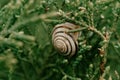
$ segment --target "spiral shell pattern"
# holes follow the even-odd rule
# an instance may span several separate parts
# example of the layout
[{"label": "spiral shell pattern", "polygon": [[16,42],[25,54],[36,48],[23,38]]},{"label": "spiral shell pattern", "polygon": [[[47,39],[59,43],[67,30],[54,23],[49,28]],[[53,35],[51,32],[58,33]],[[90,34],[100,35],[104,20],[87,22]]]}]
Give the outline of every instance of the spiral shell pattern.
[{"label": "spiral shell pattern", "polygon": [[78,32],[73,33],[69,33],[66,31],[72,30],[77,28],[79,27],[71,23],[66,22],[68,23],[59,24],[54,27],[52,35],[52,41],[53,45],[57,51],[61,54],[65,56],[67,56],[71,57],[72,56],[77,52],[78,46],[77,37],[78,39]]}]

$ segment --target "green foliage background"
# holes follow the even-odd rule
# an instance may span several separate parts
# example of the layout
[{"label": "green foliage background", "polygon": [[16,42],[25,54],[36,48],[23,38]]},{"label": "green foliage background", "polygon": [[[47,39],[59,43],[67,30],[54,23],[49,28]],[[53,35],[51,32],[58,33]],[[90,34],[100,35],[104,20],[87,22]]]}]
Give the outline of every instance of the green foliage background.
[{"label": "green foliage background", "polygon": [[[0,80],[104,80],[102,79],[111,80],[120,80],[120,60],[119,62],[120,54],[120,0],[1,0],[0,3]],[[83,30],[74,30],[76,31],[80,31],[81,33],[78,40],[79,44],[79,49],[75,56],[71,58],[66,57],[59,55],[57,51],[53,47],[51,41],[51,36],[53,27],[58,24],[64,23],[66,22],[70,22],[80,26],[80,28],[86,28]]]}]

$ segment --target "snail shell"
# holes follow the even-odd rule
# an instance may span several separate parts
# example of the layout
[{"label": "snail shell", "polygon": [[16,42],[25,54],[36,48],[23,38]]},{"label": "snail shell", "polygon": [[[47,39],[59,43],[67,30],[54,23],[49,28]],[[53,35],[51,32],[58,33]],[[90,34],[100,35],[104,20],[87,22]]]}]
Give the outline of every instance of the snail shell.
[{"label": "snail shell", "polygon": [[78,39],[79,32],[69,33],[66,31],[77,29],[75,28],[79,28],[80,27],[75,25],[71,23],[66,22],[68,23],[59,24],[54,27],[52,35],[52,41],[53,45],[57,51],[61,54],[65,56],[69,56],[70,57],[74,55],[77,51],[78,47],[78,43],[77,39]]}]

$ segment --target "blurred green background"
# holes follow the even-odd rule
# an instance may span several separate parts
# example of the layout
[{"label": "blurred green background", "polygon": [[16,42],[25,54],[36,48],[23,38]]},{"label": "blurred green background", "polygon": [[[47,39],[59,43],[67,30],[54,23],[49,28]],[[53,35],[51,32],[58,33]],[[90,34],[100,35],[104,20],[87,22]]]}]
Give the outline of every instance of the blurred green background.
[{"label": "blurred green background", "polygon": [[[120,0],[63,0],[1,0],[0,3],[0,80],[104,80],[102,79],[111,80],[120,80],[120,51]],[[79,49],[75,56],[69,59],[69,58],[59,55],[57,51],[54,48],[51,42],[51,36],[53,27],[58,24],[69,22],[73,23],[82,27],[86,27],[86,25],[93,26],[101,33],[106,37],[108,37],[108,41],[109,42],[105,43],[98,34],[87,29],[82,31],[82,33],[78,40],[79,44]],[[103,45],[107,45],[103,51],[103,56],[101,57],[100,53],[101,53],[99,49],[103,49],[101,48],[105,46]],[[102,73],[101,66],[104,68]],[[103,66],[101,65],[103,61]],[[92,46],[92,48],[89,47]]]}]

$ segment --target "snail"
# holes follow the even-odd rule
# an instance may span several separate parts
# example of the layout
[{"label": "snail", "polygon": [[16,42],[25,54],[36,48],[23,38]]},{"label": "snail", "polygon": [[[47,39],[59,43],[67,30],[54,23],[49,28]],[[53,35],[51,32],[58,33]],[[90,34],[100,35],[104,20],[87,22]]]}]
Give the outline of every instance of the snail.
[{"label": "snail", "polygon": [[56,25],[53,29],[52,36],[52,42],[55,49],[61,54],[65,56],[71,57],[71,56],[75,55],[76,51],[77,53],[78,47],[78,41],[77,41],[79,34],[79,32],[74,32],[70,33],[67,31],[72,30],[73,30],[77,28],[79,28],[79,26],[77,26],[71,23],[66,22],[66,23]]}]

